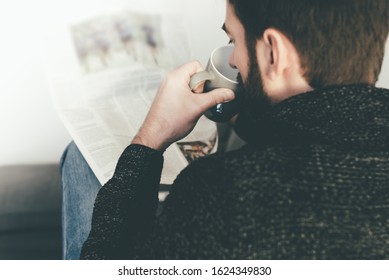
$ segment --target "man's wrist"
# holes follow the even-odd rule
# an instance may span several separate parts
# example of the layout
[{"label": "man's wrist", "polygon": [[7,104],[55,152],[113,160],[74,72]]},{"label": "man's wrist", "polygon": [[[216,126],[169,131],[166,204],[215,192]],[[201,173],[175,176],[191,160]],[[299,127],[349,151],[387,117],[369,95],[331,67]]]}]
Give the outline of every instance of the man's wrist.
[{"label": "man's wrist", "polygon": [[145,133],[138,133],[133,139],[131,143],[132,144],[136,144],[145,146],[155,150],[162,151],[162,152],[166,150],[166,149],[169,145],[163,144],[165,143],[160,143],[154,138],[144,134]]},{"label": "man's wrist", "polygon": [[136,144],[145,146],[155,150],[160,150],[161,147],[152,142],[147,140],[147,137],[145,140],[143,136],[136,135],[132,141],[131,144]]}]

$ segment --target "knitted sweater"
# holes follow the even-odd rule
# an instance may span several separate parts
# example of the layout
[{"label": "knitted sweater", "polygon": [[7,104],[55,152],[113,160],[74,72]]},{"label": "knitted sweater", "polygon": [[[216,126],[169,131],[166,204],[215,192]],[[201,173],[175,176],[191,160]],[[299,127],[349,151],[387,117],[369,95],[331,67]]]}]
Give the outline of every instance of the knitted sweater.
[{"label": "knitted sweater", "polygon": [[95,203],[91,232],[83,247],[82,258],[93,259],[389,259],[389,90],[363,85],[329,87],[295,96],[272,107],[252,124],[252,135],[246,146],[236,151],[211,155],[193,162],[177,177],[163,206],[163,213],[156,218],[159,182],[163,161],[162,153],[139,145],[130,145],[121,155],[113,178],[100,190]]}]

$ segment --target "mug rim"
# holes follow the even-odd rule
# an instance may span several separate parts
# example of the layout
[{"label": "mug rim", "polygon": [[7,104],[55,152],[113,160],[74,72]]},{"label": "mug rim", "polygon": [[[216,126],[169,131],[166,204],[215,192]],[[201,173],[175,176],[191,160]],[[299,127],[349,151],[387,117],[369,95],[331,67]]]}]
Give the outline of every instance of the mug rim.
[{"label": "mug rim", "polygon": [[[210,59],[211,60],[209,60],[212,65],[213,68],[217,73],[218,74],[230,82],[234,83],[235,84],[239,84],[239,82],[234,80],[232,80],[221,73],[220,72],[215,65],[213,61],[213,57],[216,51],[227,48],[229,49],[233,49],[233,46],[229,45],[223,45],[225,46],[220,46],[214,49],[211,54]],[[239,74],[239,71],[238,72]]]}]

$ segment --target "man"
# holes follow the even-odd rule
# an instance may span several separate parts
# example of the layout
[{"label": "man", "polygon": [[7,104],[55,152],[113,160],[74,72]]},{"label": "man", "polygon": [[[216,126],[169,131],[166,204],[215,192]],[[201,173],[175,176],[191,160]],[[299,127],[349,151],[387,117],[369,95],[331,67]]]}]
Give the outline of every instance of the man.
[{"label": "man", "polygon": [[238,68],[245,88],[244,106],[236,121],[236,130],[249,144],[234,152],[212,155],[192,163],[177,177],[163,206],[163,213],[156,218],[158,185],[163,162],[163,151],[171,144],[189,133],[200,116],[211,106],[234,99],[233,93],[222,88],[206,94],[194,94],[188,87],[190,76],[203,69],[196,61],[187,64],[169,74],[162,84],[145,121],[132,143],[120,157],[114,177],[98,192],[93,212],[92,229],[82,249],[81,257],[88,259],[154,258],[167,259],[380,259],[389,257],[389,106],[389,90],[374,87],[382,64],[385,42],[389,32],[389,2],[385,0],[330,1],[314,0],[228,0],[224,28],[235,47],[229,63]]}]

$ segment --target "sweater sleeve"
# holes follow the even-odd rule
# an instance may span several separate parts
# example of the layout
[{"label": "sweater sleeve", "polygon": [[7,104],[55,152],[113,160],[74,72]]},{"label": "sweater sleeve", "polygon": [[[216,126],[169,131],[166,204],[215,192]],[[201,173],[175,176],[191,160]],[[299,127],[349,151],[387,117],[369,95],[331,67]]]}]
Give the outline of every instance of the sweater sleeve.
[{"label": "sweater sleeve", "polygon": [[161,152],[139,145],[129,145],[119,159],[114,175],[100,190],[97,196],[94,207],[91,232],[83,246],[81,254],[81,259],[112,259],[131,258],[131,251],[146,239],[151,225],[155,218],[156,209],[158,205],[158,191],[163,163],[163,157]]}]

